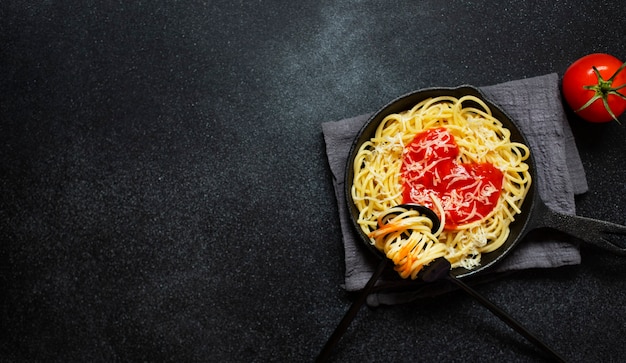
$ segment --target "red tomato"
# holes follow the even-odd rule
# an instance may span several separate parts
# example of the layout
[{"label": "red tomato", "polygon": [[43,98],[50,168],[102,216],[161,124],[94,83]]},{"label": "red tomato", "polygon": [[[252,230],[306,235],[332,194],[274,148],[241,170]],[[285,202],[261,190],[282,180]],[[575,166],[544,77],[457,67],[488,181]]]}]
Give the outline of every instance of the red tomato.
[{"label": "red tomato", "polygon": [[626,71],[622,71],[626,64],[615,57],[607,54],[595,53],[580,58],[567,69],[563,77],[562,84],[564,98],[570,107],[582,118],[591,122],[606,122],[617,119],[626,109],[626,87]]}]

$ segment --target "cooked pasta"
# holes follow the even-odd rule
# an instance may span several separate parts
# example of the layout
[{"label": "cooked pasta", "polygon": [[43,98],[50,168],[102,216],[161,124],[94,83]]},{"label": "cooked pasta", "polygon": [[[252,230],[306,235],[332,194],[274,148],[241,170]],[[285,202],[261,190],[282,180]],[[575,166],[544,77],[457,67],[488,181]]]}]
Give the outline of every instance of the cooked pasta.
[{"label": "cooked pasta", "polygon": [[[521,211],[521,206],[532,182],[526,160],[530,154],[528,147],[521,143],[511,141],[510,132],[493,116],[488,106],[476,96],[458,98],[443,96],[424,100],[409,110],[384,117],[371,139],[362,144],[354,160],[354,177],[351,190],[352,198],[359,212],[358,223],[373,245],[394,262],[395,268],[402,277],[415,279],[422,267],[439,257],[445,257],[453,267],[474,268],[480,264],[481,254],[497,250],[508,237],[510,224]],[[397,206],[404,203],[417,203],[433,209],[441,220],[441,228],[433,234],[430,229],[432,225],[429,219],[412,210],[398,210]],[[464,106],[469,101],[478,107]]]}]

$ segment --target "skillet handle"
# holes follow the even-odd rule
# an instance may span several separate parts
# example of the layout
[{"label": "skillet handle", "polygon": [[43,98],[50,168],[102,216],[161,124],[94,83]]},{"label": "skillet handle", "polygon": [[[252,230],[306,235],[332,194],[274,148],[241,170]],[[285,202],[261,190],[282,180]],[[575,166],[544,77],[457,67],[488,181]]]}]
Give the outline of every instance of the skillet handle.
[{"label": "skillet handle", "polygon": [[543,201],[538,201],[536,204],[536,217],[534,221],[534,228],[547,228],[556,230],[565,233],[586,243],[620,255],[626,255],[626,226],[601,220],[566,214],[554,211],[544,204]]}]

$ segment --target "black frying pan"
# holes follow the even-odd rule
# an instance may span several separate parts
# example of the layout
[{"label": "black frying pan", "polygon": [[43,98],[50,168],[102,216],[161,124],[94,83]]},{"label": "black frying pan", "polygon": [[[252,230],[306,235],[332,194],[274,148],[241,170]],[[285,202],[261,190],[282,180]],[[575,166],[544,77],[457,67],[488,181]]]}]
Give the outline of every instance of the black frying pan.
[{"label": "black frying pan", "polygon": [[[611,240],[612,235],[626,235],[626,226],[603,221],[556,212],[547,207],[541,199],[537,190],[537,174],[534,158],[531,149],[531,156],[527,161],[533,181],[531,187],[521,208],[522,212],[510,226],[510,235],[503,245],[495,251],[481,254],[481,265],[471,270],[460,268],[450,269],[450,264],[444,259],[435,260],[418,275],[423,281],[430,282],[447,278],[469,294],[517,331],[557,361],[564,361],[561,357],[507,314],[460,280],[483,272],[501,260],[532,231],[540,229],[551,229],[559,231],[585,242],[621,255],[626,255],[626,248]],[[357,153],[362,144],[372,138],[378,126],[387,115],[408,110],[425,99],[440,96],[452,96],[458,98],[468,95],[473,95],[487,104],[493,114],[511,133],[511,140],[530,146],[523,133],[510,117],[475,88],[470,86],[463,86],[456,88],[429,88],[410,93],[395,99],[373,115],[358,133],[351,148],[346,166],[345,181],[346,202],[354,228],[360,236],[364,246],[380,258],[381,262],[358,298],[354,302],[327,342],[317,360],[324,361],[330,354],[332,349],[346,329],[380,276],[389,265],[386,256],[373,245],[357,223],[359,213],[352,199],[351,188],[354,175],[353,164]],[[468,101],[468,106],[480,107]]]},{"label": "black frying pan", "polygon": [[[480,266],[472,270],[461,268],[456,268],[451,271],[454,276],[461,278],[480,273],[489,268],[501,260],[532,231],[541,228],[554,229],[586,242],[619,254],[626,255],[626,248],[613,243],[609,238],[611,234],[626,234],[626,227],[621,225],[603,221],[555,212],[546,206],[541,199],[537,190],[537,174],[532,149],[528,162],[533,181],[528,194],[522,206],[522,212],[510,226],[510,236],[500,248],[490,253],[482,253]],[[485,102],[491,110],[494,117],[501,121],[505,127],[511,131],[511,140],[529,145],[523,133],[507,114],[489,100],[478,90],[470,86],[462,86],[457,88],[433,88],[421,90],[405,95],[389,103],[371,117],[358,133],[351,148],[346,167],[345,180],[345,188],[346,201],[353,225],[367,248],[382,258],[385,255],[372,245],[357,223],[359,213],[352,199],[351,190],[354,171],[352,166],[357,153],[362,144],[372,138],[377,127],[387,115],[408,110],[420,102],[428,98],[442,96],[452,96],[458,98],[468,95],[473,95]]]}]

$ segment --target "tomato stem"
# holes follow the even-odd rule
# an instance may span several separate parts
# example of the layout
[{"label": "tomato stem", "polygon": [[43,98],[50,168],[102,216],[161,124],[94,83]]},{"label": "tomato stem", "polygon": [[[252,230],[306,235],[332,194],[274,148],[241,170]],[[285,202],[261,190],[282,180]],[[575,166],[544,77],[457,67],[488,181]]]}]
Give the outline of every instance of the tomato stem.
[{"label": "tomato stem", "polygon": [[584,86],[583,88],[595,92],[594,96],[590,100],[577,110],[574,112],[578,112],[588,107],[598,99],[602,99],[602,102],[606,110],[613,119],[619,123],[619,121],[611,109],[608,103],[608,95],[614,95],[626,100],[626,95],[625,95],[618,91],[626,86],[626,83],[613,88],[613,82],[616,77],[622,70],[626,68],[626,61],[620,68],[616,70],[614,74],[607,80],[604,79],[596,67],[592,65],[592,68],[597,78],[597,84]]}]

